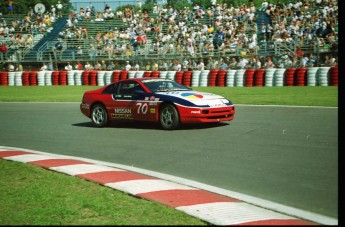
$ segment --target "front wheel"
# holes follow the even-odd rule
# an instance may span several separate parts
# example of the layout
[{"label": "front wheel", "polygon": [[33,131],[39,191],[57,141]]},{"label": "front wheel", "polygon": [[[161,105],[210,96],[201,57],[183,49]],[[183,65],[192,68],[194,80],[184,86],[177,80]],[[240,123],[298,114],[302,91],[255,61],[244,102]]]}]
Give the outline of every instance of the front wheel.
[{"label": "front wheel", "polygon": [[160,126],[161,125],[163,129],[172,130],[178,128],[180,124],[180,121],[179,114],[175,106],[171,104],[165,104],[160,110],[159,118],[160,122]]},{"label": "front wheel", "polygon": [[103,127],[107,125],[108,123],[108,117],[107,112],[104,106],[100,104],[95,104],[97,105],[93,106],[91,113],[91,118],[94,125],[94,126],[99,127]]}]

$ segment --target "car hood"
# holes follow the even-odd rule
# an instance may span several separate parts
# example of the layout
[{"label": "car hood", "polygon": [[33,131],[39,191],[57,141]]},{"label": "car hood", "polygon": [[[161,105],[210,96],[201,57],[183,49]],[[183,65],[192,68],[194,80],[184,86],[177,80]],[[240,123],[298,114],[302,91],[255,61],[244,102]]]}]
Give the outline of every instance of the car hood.
[{"label": "car hood", "polygon": [[222,96],[215,94],[203,92],[195,91],[174,91],[172,92],[159,92],[155,93],[158,94],[162,97],[167,96],[176,98],[176,100],[182,99],[183,100],[192,103],[197,106],[207,106],[211,107],[220,106],[224,106],[227,104],[231,103],[226,99]]}]

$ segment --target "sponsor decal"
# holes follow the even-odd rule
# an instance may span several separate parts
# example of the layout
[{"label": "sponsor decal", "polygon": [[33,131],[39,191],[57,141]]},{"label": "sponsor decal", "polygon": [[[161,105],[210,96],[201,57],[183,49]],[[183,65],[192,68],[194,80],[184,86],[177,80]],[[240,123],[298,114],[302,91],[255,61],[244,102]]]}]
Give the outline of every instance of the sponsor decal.
[{"label": "sponsor decal", "polygon": [[193,111],[192,109],[191,114],[200,114],[201,113],[200,109],[199,111]]},{"label": "sponsor decal", "polygon": [[117,108],[116,110],[115,108],[115,113],[118,114],[131,114],[131,109],[127,108]]},{"label": "sponsor decal", "polygon": [[183,93],[180,95],[188,99],[202,99],[203,97],[203,95],[195,93]]},{"label": "sponsor decal", "polygon": [[156,102],[151,102],[150,101],[149,106],[157,106],[158,103]]},{"label": "sponsor decal", "polygon": [[112,114],[111,117],[114,118],[128,119],[132,119],[132,114]]},{"label": "sponsor decal", "polygon": [[152,101],[156,100],[155,99],[154,95],[153,97],[152,95],[149,100]]},{"label": "sponsor decal", "polygon": [[150,113],[152,114],[156,113],[156,109],[154,108],[150,108]]}]

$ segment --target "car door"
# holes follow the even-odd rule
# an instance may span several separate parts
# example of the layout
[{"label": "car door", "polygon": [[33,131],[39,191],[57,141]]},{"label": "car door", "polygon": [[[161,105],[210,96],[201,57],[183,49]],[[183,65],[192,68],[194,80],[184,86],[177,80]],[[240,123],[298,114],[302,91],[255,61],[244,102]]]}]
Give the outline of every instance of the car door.
[{"label": "car door", "polygon": [[110,111],[112,119],[123,119],[146,120],[151,121],[155,120],[155,115],[156,111],[152,107],[150,108],[151,103],[148,99],[149,94],[145,92],[141,85],[135,81],[123,81],[118,83],[118,85],[113,95],[114,102],[113,103]]}]

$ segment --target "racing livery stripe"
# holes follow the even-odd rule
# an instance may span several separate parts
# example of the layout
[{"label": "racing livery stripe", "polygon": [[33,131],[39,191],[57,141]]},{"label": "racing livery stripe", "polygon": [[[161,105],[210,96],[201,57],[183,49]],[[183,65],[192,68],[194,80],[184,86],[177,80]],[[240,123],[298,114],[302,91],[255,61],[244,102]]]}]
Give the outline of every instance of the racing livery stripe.
[{"label": "racing livery stripe", "polygon": [[0,147],[0,158],[36,165],[52,170],[81,178],[89,181],[96,182],[102,185],[131,194],[138,197],[157,202],[184,212],[214,225],[318,225],[320,224],[300,219],[240,201],[240,200],[196,188],[134,172],[99,164],[94,164],[90,162],[81,161],[76,157],[61,158],[61,155],[56,155],[43,152],[32,152],[4,147]]}]

